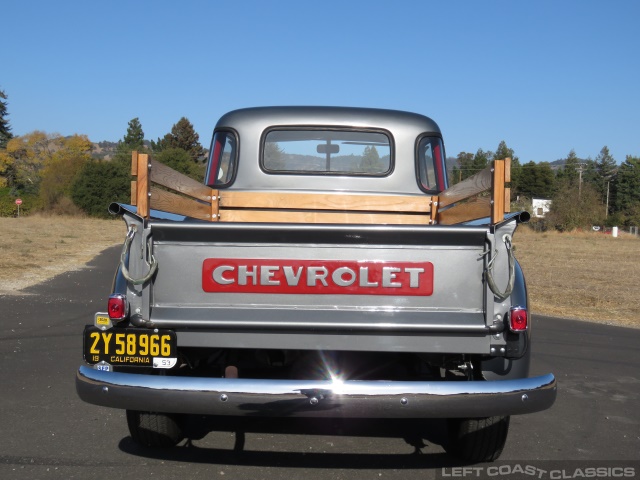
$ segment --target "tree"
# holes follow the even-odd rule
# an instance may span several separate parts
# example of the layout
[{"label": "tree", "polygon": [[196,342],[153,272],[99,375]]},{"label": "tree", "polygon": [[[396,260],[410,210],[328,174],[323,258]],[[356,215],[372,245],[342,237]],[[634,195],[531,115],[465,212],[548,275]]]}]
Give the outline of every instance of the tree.
[{"label": "tree", "polygon": [[568,231],[580,228],[589,229],[594,225],[600,225],[604,218],[604,213],[601,207],[598,192],[589,184],[583,184],[582,191],[576,186],[571,185],[565,182],[557,191],[553,196],[550,211],[546,219],[557,229],[561,231]]},{"label": "tree", "polygon": [[0,150],[0,188],[5,187],[9,185],[9,180],[13,175],[13,167],[14,159],[3,150]]},{"label": "tree", "polygon": [[608,147],[604,146],[595,160],[595,187],[600,194],[604,204],[606,200],[607,192],[609,188],[609,184],[615,175],[617,168],[617,164],[613,157],[610,155]]},{"label": "tree", "polygon": [[625,160],[619,167],[615,182],[616,190],[615,199],[613,203],[615,211],[621,212],[624,216],[630,216],[631,212],[634,212],[640,209],[640,157],[627,156]]},{"label": "tree", "polygon": [[580,171],[581,167],[580,162],[574,150],[572,149],[565,160],[564,165],[562,169],[558,170],[557,179],[565,182],[570,186],[579,186],[580,176]]},{"label": "tree", "polygon": [[5,149],[8,142],[13,136],[11,133],[11,128],[7,119],[6,120],[7,112],[7,96],[4,91],[0,90],[0,149]]},{"label": "tree", "polygon": [[57,134],[50,134],[40,131],[35,131],[23,136],[13,138],[8,142],[5,150],[0,153],[0,173],[3,177],[3,183],[17,191],[37,194],[39,187],[43,168],[57,150],[63,147],[64,138]]},{"label": "tree", "polygon": [[125,147],[130,152],[136,150],[141,151],[144,147],[144,133],[140,122],[138,117],[137,117],[129,121],[127,131],[123,139],[119,144]]},{"label": "tree", "polygon": [[130,199],[130,160],[116,159],[110,161],[91,160],[86,163],[75,179],[71,187],[71,197],[75,205],[91,216],[109,218],[108,207],[112,202],[129,203]]},{"label": "tree", "polygon": [[478,149],[478,150],[474,156],[471,166],[471,175],[470,176],[475,174],[483,170],[487,167],[489,163],[489,159],[492,155],[492,153],[488,151],[488,152],[483,151],[482,149]]},{"label": "tree", "polygon": [[[144,132],[138,117],[129,120],[126,132],[122,140],[118,141],[115,153],[111,161],[119,168],[123,170],[116,178],[123,178],[124,175],[130,175],[132,152],[137,151],[140,153],[146,153],[147,149],[144,145]],[[118,191],[126,187],[124,184],[118,184]]]},{"label": "tree", "polygon": [[128,122],[128,126],[125,134],[122,140],[118,141],[115,153],[112,160],[121,165],[125,164],[130,165],[131,159],[131,152],[136,151],[143,153],[147,151],[144,145],[144,133],[138,117],[136,117]]},{"label": "tree", "polygon": [[472,165],[474,156],[472,153],[465,152],[461,152],[456,157],[457,161],[457,165],[452,170],[452,185],[458,183],[463,180],[473,175],[474,173]]},{"label": "tree", "polygon": [[108,218],[108,207],[112,202],[123,203],[129,203],[130,199],[131,163],[131,152],[135,150],[141,152],[145,152],[144,141],[144,133],[138,117],[129,121],[126,133],[122,140],[118,142],[116,153],[111,161],[97,160],[88,161],[77,175],[71,187],[71,197],[75,205],[91,216]]},{"label": "tree", "polygon": [[194,162],[202,161],[205,157],[205,150],[199,142],[199,135],[196,133],[192,124],[186,117],[182,117],[172,128],[170,133],[166,134],[162,139],[158,139],[158,142],[152,142],[152,148],[155,153],[170,148],[180,148],[186,151]]},{"label": "tree", "polygon": [[[595,188],[599,184],[598,176],[596,168],[595,161],[589,157],[589,158],[582,160],[581,159],[582,180],[582,184],[589,184]],[[596,188],[597,192],[601,189]]]},{"label": "tree", "polygon": [[67,204],[71,195],[71,187],[77,176],[84,166],[91,158],[92,142],[84,135],[75,135],[63,139],[60,146],[45,163],[41,173],[41,179],[39,193],[44,210],[53,210],[66,198]]},{"label": "tree", "polygon": [[550,165],[548,162],[535,163],[531,161],[522,166],[522,170],[519,189],[521,194],[529,198],[544,198],[548,199],[552,197],[555,185],[555,177]]}]

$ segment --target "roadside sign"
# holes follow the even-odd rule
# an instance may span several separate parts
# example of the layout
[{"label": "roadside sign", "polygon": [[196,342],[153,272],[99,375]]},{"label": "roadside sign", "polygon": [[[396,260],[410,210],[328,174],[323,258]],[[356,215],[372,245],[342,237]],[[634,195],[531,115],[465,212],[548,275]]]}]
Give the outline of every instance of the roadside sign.
[{"label": "roadside sign", "polygon": [[19,206],[20,205],[22,204],[22,200],[19,198],[15,200],[15,204]]}]

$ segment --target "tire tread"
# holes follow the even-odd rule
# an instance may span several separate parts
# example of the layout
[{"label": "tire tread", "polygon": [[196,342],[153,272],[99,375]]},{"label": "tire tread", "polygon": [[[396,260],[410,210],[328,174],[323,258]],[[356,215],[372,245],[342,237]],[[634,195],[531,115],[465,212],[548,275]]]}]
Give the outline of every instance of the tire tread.
[{"label": "tire tread", "polygon": [[500,456],[505,445],[508,433],[510,417],[497,417],[462,419],[456,419],[450,420],[450,446],[447,450],[461,459],[473,462],[489,462],[497,460]]},{"label": "tire tread", "polygon": [[148,447],[156,447],[163,448],[172,447],[176,445],[184,438],[183,429],[177,416],[164,413],[146,412],[127,410],[126,414],[129,431],[133,440],[139,444]]}]

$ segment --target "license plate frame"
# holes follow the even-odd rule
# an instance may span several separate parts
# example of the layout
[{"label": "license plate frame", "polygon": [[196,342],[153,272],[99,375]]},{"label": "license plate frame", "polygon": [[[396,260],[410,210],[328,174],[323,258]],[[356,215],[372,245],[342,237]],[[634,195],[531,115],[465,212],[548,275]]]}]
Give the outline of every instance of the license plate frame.
[{"label": "license plate frame", "polygon": [[153,331],[148,329],[134,328],[113,328],[104,330],[93,325],[86,325],[83,334],[83,358],[90,365],[105,363],[115,366],[162,368],[166,369],[174,367],[177,363],[177,336],[175,332],[170,330]]}]

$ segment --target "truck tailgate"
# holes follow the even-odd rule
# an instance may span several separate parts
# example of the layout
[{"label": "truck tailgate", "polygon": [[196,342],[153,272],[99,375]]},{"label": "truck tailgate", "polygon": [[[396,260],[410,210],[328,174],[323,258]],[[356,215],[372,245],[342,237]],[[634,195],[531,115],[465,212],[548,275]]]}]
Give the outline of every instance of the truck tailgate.
[{"label": "truck tailgate", "polygon": [[149,286],[149,318],[156,326],[175,327],[238,329],[242,328],[299,331],[385,331],[390,333],[431,332],[488,333],[484,312],[486,289],[483,279],[483,253],[486,249],[487,229],[475,227],[435,227],[377,226],[214,224],[160,222],[152,225],[153,251],[159,266],[156,277]]}]

